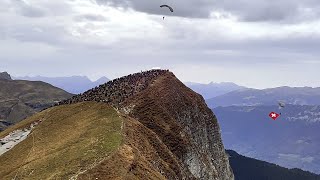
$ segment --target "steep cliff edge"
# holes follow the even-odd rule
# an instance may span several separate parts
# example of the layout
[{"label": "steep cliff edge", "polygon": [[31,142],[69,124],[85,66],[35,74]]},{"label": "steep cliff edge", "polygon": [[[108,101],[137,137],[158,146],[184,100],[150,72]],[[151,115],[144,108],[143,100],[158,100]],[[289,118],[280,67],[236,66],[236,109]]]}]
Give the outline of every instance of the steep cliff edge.
[{"label": "steep cliff edge", "polygon": [[[26,179],[31,179],[38,172],[43,178],[47,178],[100,179],[195,179],[230,180],[234,179],[221,139],[219,126],[216,118],[212,112],[206,105],[203,98],[188,88],[175,77],[173,73],[166,70],[152,70],[123,77],[99,86],[65,101],[60,102],[59,106],[48,109],[42,113],[44,117],[36,115],[0,134],[0,138],[6,135],[10,131],[24,127],[25,125],[41,118],[42,122],[32,130],[31,134],[38,132],[44,132],[50,129],[50,134],[59,134],[60,138],[70,133],[75,134],[83,140],[90,142],[94,145],[83,147],[84,152],[100,152],[98,157],[93,156],[94,162],[83,159],[76,154],[70,155],[73,159],[65,159],[64,164],[68,165],[68,169],[64,168],[65,172],[60,174],[59,167],[50,167],[47,172],[44,167],[39,171],[37,162],[43,162],[50,157],[51,164],[61,164],[61,159],[54,157],[62,157],[69,154],[64,150],[43,144],[49,142],[46,136],[39,136],[33,140],[33,136],[28,136],[26,140],[16,146],[11,150],[0,156],[0,160],[5,160],[6,164],[17,163],[14,169],[0,169],[0,175],[5,175],[9,178],[18,173]],[[99,137],[104,136],[106,149],[111,149],[107,146],[109,137],[103,134],[100,127],[95,127],[93,121],[110,126],[110,121],[118,117],[117,122],[123,122],[116,132],[122,135],[121,142],[112,147],[112,151],[104,152],[100,147]],[[26,150],[33,146],[29,143],[34,143],[48,153],[33,160],[31,159],[27,162],[11,157],[26,156],[29,151],[35,155],[39,153],[34,150]],[[72,150],[79,148],[82,143],[74,138],[64,144],[59,143],[59,138],[52,136],[52,143],[57,143],[62,147],[67,147]],[[73,125],[89,123],[91,134],[84,128],[73,128]],[[98,118],[94,118],[81,111],[89,112]],[[65,131],[60,131],[59,125]],[[98,101],[96,102],[83,102],[85,101]],[[67,128],[65,123],[69,124]]]},{"label": "steep cliff edge", "polygon": [[232,179],[233,176],[230,168],[228,159],[225,153],[221,138],[219,126],[216,118],[210,109],[206,105],[203,98],[188,88],[174,76],[172,72],[168,72],[154,80],[146,90],[139,94],[130,98],[122,105],[122,109],[124,109],[129,116],[133,117],[158,135],[161,140],[173,154],[176,160],[182,162],[184,168],[188,169],[195,178],[202,179]]},{"label": "steep cliff edge", "polygon": [[[203,98],[199,95],[187,87],[175,77],[173,73],[166,70],[153,70],[145,72],[139,73],[120,78],[99,86],[82,94],[60,103],[65,104],[91,100],[101,102],[105,102],[110,104],[139,122],[141,126],[145,127],[152,132],[154,136],[158,137],[160,142],[163,143],[168,152],[163,154],[159,153],[158,161],[164,161],[164,164],[169,164],[170,170],[163,169],[164,166],[156,164],[152,165],[166,177],[170,177],[187,178],[191,176],[198,179],[233,179],[232,171],[229,165],[228,157],[226,156],[221,138],[220,129],[216,118],[212,111],[207,107]],[[158,145],[154,144],[151,147],[158,149]],[[141,154],[145,153],[142,149]]]}]

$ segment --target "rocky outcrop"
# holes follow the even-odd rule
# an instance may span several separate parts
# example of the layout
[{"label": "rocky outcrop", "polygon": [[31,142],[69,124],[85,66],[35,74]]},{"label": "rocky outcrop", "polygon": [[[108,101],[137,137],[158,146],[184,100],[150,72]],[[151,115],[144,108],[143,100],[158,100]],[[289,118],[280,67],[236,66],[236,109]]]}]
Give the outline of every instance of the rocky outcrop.
[{"label": "rocky outcrop", "polygon": [[[173,160],[183,163],[181,169],[187,169],[195,179],[234,179],[221,139],[220,129],[216,118],[210,109],[206,105],[203,98],[188,88],[175,77],[172,73],[169,72],[158,78],[143,92],[127,100],[121,107],[127,110],[126,113],[138,120],[149,129],[156,133],[161,140],[173,154]],[[182,173],[179,179],[190,178],[186,173]],[[180,169],[177,174],[182,171]]]},{"label": "rocky outcrop", "polygon": [[11,76],[9,76],[11,75],[6,72],[0,72],[0,80],[12,80]]},{"label": "rocky outcrop", "polygon": [[[174,76],[175,75],[167,70],[152,70],[123,77],[99,86],[84,93],[73,97],[65,101],[60,102],[59,105],[64,104],[70,104],[85,101],[95,101],[108,103],[127,115],[129,120],[125,121],[124,124],[126,131],[126,144],[131,147],[134,154],[141,156],[140,160],[146,163],[145,167],[151,168],[157,171],[166,179],[202,179],[225,180],[234,179],[224,147],[221,138],[220,129],[216,118],[212,111],[207,107],[203,98],[188,88]],[[134,172],[141,167],[138,162],[129,169]]]}]

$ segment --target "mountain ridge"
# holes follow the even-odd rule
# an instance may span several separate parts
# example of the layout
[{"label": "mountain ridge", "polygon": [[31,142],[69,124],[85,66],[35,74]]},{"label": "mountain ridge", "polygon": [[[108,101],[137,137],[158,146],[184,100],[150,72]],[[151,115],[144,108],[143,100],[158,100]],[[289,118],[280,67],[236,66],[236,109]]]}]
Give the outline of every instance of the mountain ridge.
[{"label": "mountain ridge", "polygon": [[274,164],[259,160],[243,156],[232,150],[226,150],[229,156],[231,166],[232,166],[235,176],[236,180],[246,180],[250,179],[269,180],[269,179],[276,180],[302,180],[300,179],[309,180],[320,180],[320,175],[315,174],[310,172],[299,169],[290,169],[279,166]]},{"label": "mountain ridge", "polygon": [[278,101],[282,101],[287,104],[302,105],[320,105],[320,87],[313,88],[315,87],[294,87],[282,86],[275,88],[270,88],[259,90],[260,89],[247,88],[234,91],[207,100],[208,105],[213,108],[220,106],[245,106],[266,105],[277,105]]},{"label": "mountain ridge", "polygon": [[[139,73],[131,74],[130,75],[115,79],[71,98],[60,102],[56,105],[70,104],[87,101],[91,101],[104,102],[113,106],[118,109],[122,109],[123,112],[139,120],[139,122],[156,133],[169,149],[175,155],[173,161],[182,161],[184,166],[188,165],[182,169],[189,167],[193,168],[189,170],[196,178],[211,178],[223,174],[220,178],[225,179],[232,178],[232,172],[229,166],[227,157],[226,157],[221,139],[219,127],[216,119],[211,110],[207,107],[203,98],[194,92],[175,77],[173,73],[168,70],[152,70]],[[186,122],[190,121],[198,131],[192,131]],[[214,164],[213,159],[220,159],[221,163],[218,167]],[[188,171],[183,173],[177,172],[182,177],[187,175]],[[207,147],[198,152],[197,146],[203,147]],[[199,123],[205,128],[199,130]],[[161,118],[155,115],[162,113]],[[181,106],[188,109],[179,109]],[[177,112],[182,114],[177,116]],[[188,104],[183,106],[184,102]],[[166,175],[171,177],[172,175]]]},{"label": "mountain ridge", "polygon": [[66,92],[47,83],[36,81],[35,82],[22,80],[14,80],[0,79],[0,98],[1,96],[0,105],[0,131],[4,129],[9,125],[16,123],[31,115],[55,104],[55,101],[59,101],[68,98],[72,96],[71,94]]},{"label": "mountain ridge", "polygon": [[[45,112],[53,112],[59,109],[69,108],[77,106],[84,106],[100,104],[107,108],[112,107],[123,120],[122,131],[123,143],[110,156],[106,156],[103,160],[75,176],[79,179],[87,179],[90,177],[103,177],[131,179],[203,179],[226,180],[233,179],[233,174],[228,161],[221,138],[219,126],[216,118],[212,112],[206,105],[204,99],[187,87],[175,77],[173,73],[166,70],[151,70],[122,77],[88,90],[82,94],[76,95],[69,99],[59,102],[55,106],[44,111]],[[45,127],[42,123],[48,124],[49,121],[53,127],[58,125],[50,118],[54,115],[49,113],[47,117],[32,131]],[[18,144],[11,150],[0,156],[0,159],[13,152],[23,145]],[[68,113],[75,114],[71,111],[64,110],[59,114],[68,117]],[[77,112],[81,113],[81,109],[77,108]],[[90,112],[95,109],[90,108]],[[86,122],[82,118],[81,122]],[[53,132],[58,128],[53,128]],[[90,137],[94,139],[97,137]]]}]

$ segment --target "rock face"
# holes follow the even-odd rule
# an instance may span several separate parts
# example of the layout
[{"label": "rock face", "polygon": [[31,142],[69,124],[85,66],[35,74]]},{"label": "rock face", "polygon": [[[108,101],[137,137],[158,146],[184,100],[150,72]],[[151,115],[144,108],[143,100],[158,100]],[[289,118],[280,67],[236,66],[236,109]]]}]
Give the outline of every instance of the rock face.
[{"label": "rock face", "polygon": [[[183,163],[184,167],[188,169],[195,178],[200,179],[233,179],[227,156],[226,157],[221,139],[219,126],[216,118],[210,109],[206,106],[202,97],[184,86],[172,73],[168,73],[157,78],[146,90],[130,99],[123,105],[125,108],[134,107],[127,113],[138,120],[147,127],[157,134],[162,141],[170,150],[174,155],[175,158]],[[182,173],[180,178],[190,178],[184,177]]]},{"label": "rock face", "polygon": [[12,80],[10,74],[9,74],[6,72],[0,72],[0,79],[5,80]]},{"label": "rock face", "polygon": [[[66,104],[71,104],[84,101],[95,101],[108,103],[116,108],[128,116],[124,124],[126,137],[126,144],[133,149],[129,150],[134,154],[139,155],[141,163],[131,167],[130,171],[141,168],[141,164],[147,164],[142,167],[146,167],[150,168],[161,174],[164,179],[208,179],[221,180],[234,179],[232,171],[229,165],[229,161],[224,149],[221,139],[220,129],[216,117],[206,105],[203,98],[188,88],[174,76],[175,75],[167,70],[152,70],[131,75],[114,80],[98,87],[59,103],[59,105]],[[94,167],[90,173],[93,174],[103,171],[103,167]]]}]

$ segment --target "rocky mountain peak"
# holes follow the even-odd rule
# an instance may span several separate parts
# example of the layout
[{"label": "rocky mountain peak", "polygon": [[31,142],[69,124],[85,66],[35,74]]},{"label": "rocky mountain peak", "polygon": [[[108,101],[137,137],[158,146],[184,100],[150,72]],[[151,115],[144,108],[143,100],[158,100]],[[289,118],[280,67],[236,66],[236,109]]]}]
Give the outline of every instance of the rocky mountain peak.
[{"label": "rocky mountain peak", "polygon": [[150,70],[125,76],[108,82],[65,101],[58,104],[71,104],[84,101],[94,101],[107,103],[115,107],[133,120],[125,122],[127,143],[141,155],[148,158],[150,165],[168,179],[194,179],[231,180],[234,178],[221,138],[220,129],[216,118],[212,111],[207,107],[204,100],[201,96],[190,89],[177,79],[173,73],[167,70]]},{"label": "rocky mountain peak", "polygon": [[0,72],[0,80],[12,80],[11,76],[9,76],[11,75],[6,72]]},{"label": "rocky mountain peak", "polygon": [[[176,170],[175,174],[181,179],[187,179],[191,177],[198,179],[210,179],[229,180],[233,179],[233,174],[229,164],[228,158],[225,153],[223,144],[221,138],[219,125],[215,116],[211,110],[207,106],[202,96],[196,93],[184,85],[181,81],[177,79],[173,73],[167,73],[155,79],[152,84],[142,92],[130,98],[122,104],[122,108],[127,108],[129,116],[139,120],[139,122],[155,133],[168,148],[173,155],[171,161],[182,162],[172,169]],[[172,177],[168,171],[167,177]],[[165,159],[169,157],[161,157]]]}]

